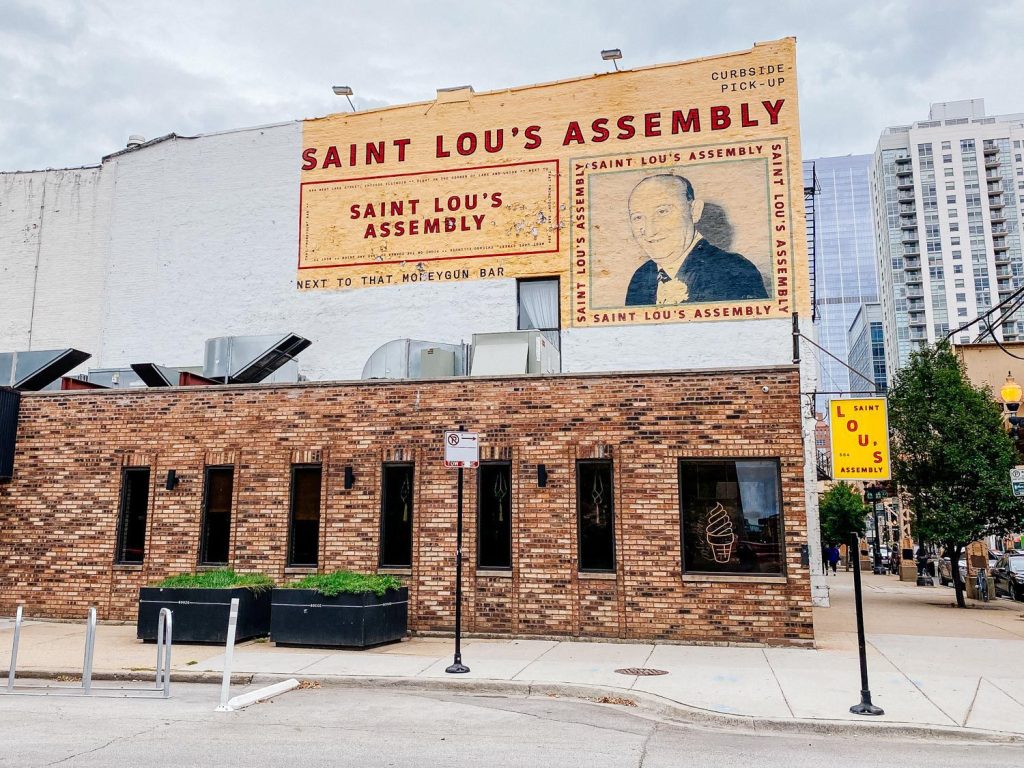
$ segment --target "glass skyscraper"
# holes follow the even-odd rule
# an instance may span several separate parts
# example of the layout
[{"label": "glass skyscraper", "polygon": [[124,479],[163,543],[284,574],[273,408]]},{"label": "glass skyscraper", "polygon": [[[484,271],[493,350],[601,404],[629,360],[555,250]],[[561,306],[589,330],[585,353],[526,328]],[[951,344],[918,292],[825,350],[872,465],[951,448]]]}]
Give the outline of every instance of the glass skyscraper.
[{"label": "glass skyscraper", "polygon": [[[871,154],[812,159],[805,163],[805,178],[812,162],[819,190],[814,203],[816,325],[820,344],[838,358],[849,364],[848,331],[862,304],[878,302],[877,256],[875,246],[870,183]],[[819,360],[819,390],[827,392],[868,391],[872,387],[840,363],[815,350]],[[837,395],[818,398],[817,409],[827,413],[826,402]]]}]

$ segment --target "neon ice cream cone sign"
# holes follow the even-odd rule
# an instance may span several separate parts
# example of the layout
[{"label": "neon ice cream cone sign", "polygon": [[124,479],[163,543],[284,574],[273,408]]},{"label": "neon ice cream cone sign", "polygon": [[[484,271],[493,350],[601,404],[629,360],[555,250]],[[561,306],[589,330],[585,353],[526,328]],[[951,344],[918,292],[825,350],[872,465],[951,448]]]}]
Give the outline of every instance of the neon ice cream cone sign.
[{"label": "neon ice cream cone sign", "polygon": [[732,550],[736,540],[731,519],[727,511],[720,503],[716,503],[708,514],[705,534],[707,543],[710,547],[715,563],[726,563],[732,558]]}]

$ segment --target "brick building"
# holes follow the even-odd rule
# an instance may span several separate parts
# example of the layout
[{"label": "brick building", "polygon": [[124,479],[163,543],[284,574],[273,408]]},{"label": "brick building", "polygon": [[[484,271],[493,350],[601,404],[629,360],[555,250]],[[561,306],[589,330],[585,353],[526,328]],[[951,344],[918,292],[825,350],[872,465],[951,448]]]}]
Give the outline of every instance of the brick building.
[{"label": "brick building", "polygon": [[[22,397],[17,479],[0,486],[4,523],[1,543],[0,614],[23,601],[37,614],[78,617],[84,604],[97,605],[103,618],[133,619],[140,584],[197,567],[213,511],[210,468],[230,468],[228,563],[283,580],[311,570],[341,568],[398,573],[411,585],[411,629],[423,631],[452,629],[455,472],[442,466],[441,430],[463,419],[481,432],[483,470],[467,472],[466,629],[471,632],[750,642],[810,641],[809,568],[800,562],[806,527],[803,500],[803,449],[799,411],[787,407],[799,385],[798,369],[477,379],[469,392],[463,380],[186,388],[159,391],[39,393]],[[687,549],[680,482],[691,468],[716,471],[737,460],[769,468],[765,485],[777,498],[745,503],[751,525],[735,546],[760,548],[747,562],[737,553],[715,574],[703,561],[706,535]],[[381,562],[384,471],[409,467],[413,479],[407,499],[412,537],[409,563],[395,564],[401,553]],[[322,497],[313,562],[289,567],[296,467],[321,469]],[[496,528],[485,516],[479,480],[488,468],[508,466],[509,561],[481,563],[480,531]],[[612,546],[603,552],[577,550],[578,512],[593,496],[581,473],[605,466],[612,480],[605,508]],[[132,474],[145,472],[144,558],[134,558],[117,528]],[[172,468],[181,482],[167,491],[163,477]],[[538,488],[538,465],[543,465],[547,484]],[[353,487],[345,489],[346,466],[352,469]],[[782,518],[763,524],[764,510]]]},{"label": "brick building", "polygon": [[[815,390],[813,361],[795,362],[793,329],[811,331],[800,170],[794,41],[781,39],[735,54],[490,93],[444,88],[429,102],[207,135],[137,141],[88,168],[0,174],[0,236],[6,258],[0,317],[0,387],[4,353],[71,347],[89,352],[114,390],[23,394],[12,478],[0,481],[0,614],[23,602],[37,615],[79,615],[89,603],[113,620],[133,617],[135,588],[171,573],[224,564],[283,580],[315,568],[393,571],[410,583],[413,629],[446,632],[452,625],[454,475],[441,466],[440,431],[462,425],[482,436],[485,464],[467,475],[467,617],[470,632],[745,642],[810,642],[810,605],[826,601],[817,537],[813,419],[799,393]],[[125,389],[127,366],[145,361],[212,376],[196,364],[205,339],[284,332],[312,341],[300,360],[307,383],[178,387]],[[419,357],[396,375],[385,352],[417,338],[457,364],[439,378],[384,381],[368,377],[414,376]],[[716,79],[743,66],[776,74],[756,101]],[[542,341],[551,354],[541,375],[529,375]],[[488,333],[507,335],[500,352],[473,341]]]}]

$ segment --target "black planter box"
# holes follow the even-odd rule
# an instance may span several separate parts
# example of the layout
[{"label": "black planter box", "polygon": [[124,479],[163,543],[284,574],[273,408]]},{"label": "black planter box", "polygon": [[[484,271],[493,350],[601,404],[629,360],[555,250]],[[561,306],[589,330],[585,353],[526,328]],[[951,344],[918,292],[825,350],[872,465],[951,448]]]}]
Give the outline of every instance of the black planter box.
[{"label": "black planter box", "polygon": [[236,641],[268,635],[270,628],[270,589],[257,592],[246,588],[210,589],[142,587],[140,590],[137,629],[137,638],[148,641],[156,641],[160,609],[166,607],[172,610],[172,639],[174,643],[184,642],[216,644],[226,644],[231,599],[239,598],[239,611],[236,629]]},{"label": "black planter box", "polygon": [[294,589],[272,589],[271,638],[276,644],[327,647],[366,647],[399,640],[406,635],[408,620],[408,587],[389,590],[380,597],[373,593],[347,594],[327,597],[314,590]]}]

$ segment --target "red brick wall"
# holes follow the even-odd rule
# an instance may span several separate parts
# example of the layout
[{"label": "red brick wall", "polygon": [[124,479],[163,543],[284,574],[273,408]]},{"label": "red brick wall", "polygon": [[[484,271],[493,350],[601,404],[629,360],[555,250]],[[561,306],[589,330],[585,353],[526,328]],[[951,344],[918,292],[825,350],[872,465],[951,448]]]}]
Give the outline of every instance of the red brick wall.
[{"label": "red brick wall", "polygon": [[[376,570],[382,460],[415,461],[414,551],[410,590],[410,626],[417,631],[444,631],[453,628],[455,473],[442,465],[441,431],[461,424],[482,434],[483,457],[512,460],[513,572],[475,573],[475,472],[466,471],[465,628],[470,632],[747,642],[803,642],[813,638],[808,570],[800,565],[800,547],[806,540],[798,370],[788,367],[762,370],[353,383],[45,393],[23,397],[14,480],[0,485],[0,613],[10,613],[22,601],[31,616],[82,617],[87,605],[97,605],[102,618],[133,619],[137,586],[196,567],[204,464],[232,463],[236,466],[231,549],[235,570],[259,570],[284,581],[291,463],[321,460],[324,466],[320,569]],[[677,461],[680,457],[777,457],[782,465],[787,577],[699,580],[681,573]],[[576,570],[575,461],[598,456],[614,460],[617,570],[613,578],[596,578]],[[146,557],[140,567],[113,566],[121,468],[126,465],[152,466]],[[173,467],[182,480],[175,491],[165,491],[162,477]],[[547,488],[537,488],[536,464],[549,469]],[[355,469],[355,488],[344,490],[344,466]]]}]

